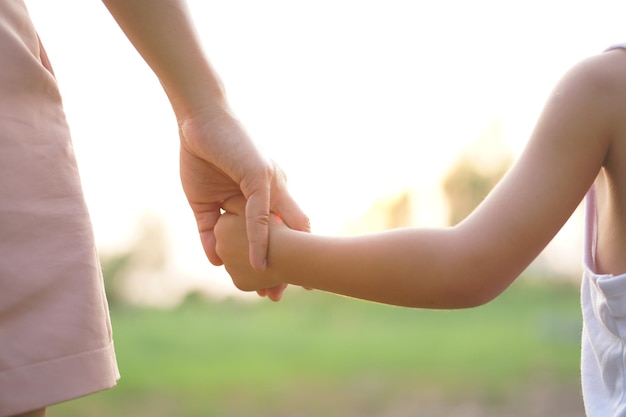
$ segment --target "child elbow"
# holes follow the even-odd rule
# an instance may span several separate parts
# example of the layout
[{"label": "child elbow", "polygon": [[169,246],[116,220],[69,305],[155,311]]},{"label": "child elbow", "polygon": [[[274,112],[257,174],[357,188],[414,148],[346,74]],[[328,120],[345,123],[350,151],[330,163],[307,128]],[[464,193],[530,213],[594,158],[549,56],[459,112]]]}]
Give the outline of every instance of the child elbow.
[{"label": "child elbow", "polygon": [[508,286],[511,280],[505,279],[501,277],[482,277],[482,279],[474,280],[466,280],[465,285],[460,285],[454,290],[450,297],[452,304],[450,307],[460,309],[478,307],[487,304],[497,298]]},{"label": "child elbow", "polygon": [[482,306],[492,301],[500,295],[501,291],[488,288],[484,288],[476,291],[467,298],[465,308],[472,308]]}]

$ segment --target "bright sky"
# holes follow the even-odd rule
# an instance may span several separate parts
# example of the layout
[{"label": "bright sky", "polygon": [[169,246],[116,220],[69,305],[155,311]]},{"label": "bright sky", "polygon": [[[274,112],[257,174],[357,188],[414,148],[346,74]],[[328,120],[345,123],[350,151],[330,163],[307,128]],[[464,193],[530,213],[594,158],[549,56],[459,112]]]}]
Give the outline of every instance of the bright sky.
[{"label": "bright sky", "polygon": [[[428,188],[435,185],[462,148],[476,139],[494,119],[501,119],[508,144],[517,152],[522,148],[546,97],[556,81],[572,64],[614,43],[626,41],[626,1],[532,0],[521,2],[494,0],[415,1],[321,0],[313,2],[286,0],[189,0],[205,48],[223,80],[234,109],[256,142],[287,171],[292,192],[309,215],[315,232],[336,233],[345,222],[366,211],[376,198],[407,188]],[[26,0],[59,79],[99,247],[110,250],[131,240],[137,220],[148,210],[167,220],[175,266],[216,286],[231,286],[221,270],[207,264],[196,237],[195,225],[179,185],[176,125],[160,85],[98,0]]]}]

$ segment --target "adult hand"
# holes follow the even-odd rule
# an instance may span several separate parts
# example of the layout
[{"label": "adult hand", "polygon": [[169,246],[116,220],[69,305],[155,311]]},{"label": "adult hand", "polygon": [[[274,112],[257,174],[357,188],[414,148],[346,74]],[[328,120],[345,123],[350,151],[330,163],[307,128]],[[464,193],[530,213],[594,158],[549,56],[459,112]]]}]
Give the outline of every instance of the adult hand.
[{"label": "adult hand", "polygon": [[[255,270],[261,271],[266,268],[268,245],[268,232],[270,212],[277,213],[290,228],[303,231],[310,231],[308,219],[288,193],[285,175],[279,167],[263,155],[251,140],[240,123],[224,102],[205,108],[179,120],[179,131],[181,140],[180,157],[180,173],[183,188],[195,217],[205,253],[212,264],[221,265],[222,261],[216,253],[214,227],[219,217],[223,202],[234,195],[243,195],[247,201],[245,211],[250,263]],[[261,295],[267,295],[273,300],[279,300],[285,288],[285,285],[257,292]]]},{"label": "adult hand", "polygon": [[[258,291],[259,289],[280,287],[282,283],[274,274],[274,262],[270,257],[270,262],[265,271],[257,271],[251,267],[248,257],[249,250],[246,229],[245,209],[246,201],[240,194],[225,201],[223,207],[225,211],[219,218],[215,226],[216,250],[236,287],[243,291]],[[271,213],[270,224],[270,232],[271,240],[269,252],[270,256],[276,251],[273,246],[276,242],[276,234],[282,229],[289,230],[281,220],[275,215]]]},{"label": "adult hand", "polygon": [[250,261],[253,267],[260,270],[265,268],[268,245],[268,223],[271,210],[280,214],[289,226],[301,230],[308,230],[308,220],[289,195],[286,188],[284,175],[275,164],[263,157],[237,120],[230,113],[221,83],[204,52],[196,32],[185,0],[104,0],[105,5],[129,39],[157,76],[167,95],[178,120],[181,140],[181,176],[184,189],[197,221],[202,243],[208,258],[214,265],[220,265],[221,261],[215,251],[213,228],[220,214],[221,201],[236,194],[243,194],[247,200],[246,213],[248,235],[250,240]]}]

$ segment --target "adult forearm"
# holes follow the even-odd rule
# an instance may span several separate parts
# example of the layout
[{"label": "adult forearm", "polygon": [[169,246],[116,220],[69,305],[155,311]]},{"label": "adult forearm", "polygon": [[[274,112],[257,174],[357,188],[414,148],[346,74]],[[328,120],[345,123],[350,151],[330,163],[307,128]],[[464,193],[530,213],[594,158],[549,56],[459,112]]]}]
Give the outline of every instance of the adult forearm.
[{"label": "adult forearm", "polygon": [[224,98],[223,90],[220,80],[204,53],[195,29],[185,1],[181,0],[102,0],[125,34],[155,73],[166,92],[179,119],[196,110],[206,108],[216,104],[222,105]]}]

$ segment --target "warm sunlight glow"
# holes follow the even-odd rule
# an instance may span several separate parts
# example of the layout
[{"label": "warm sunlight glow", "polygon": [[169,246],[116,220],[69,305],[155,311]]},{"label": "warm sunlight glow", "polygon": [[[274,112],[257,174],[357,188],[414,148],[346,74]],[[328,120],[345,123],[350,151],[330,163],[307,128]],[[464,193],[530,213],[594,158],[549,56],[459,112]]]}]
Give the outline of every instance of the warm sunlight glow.
[{"label": "warm sunlight glow", "polygon": [[[312,2],[242,0],[238,1],[189,0],[205,48],[222,77],[233,107],[253,137],[287,172],[293,194],[310,216],[316,233],[339,233],[348,223],[367,212],[377,199],[409,188],[428,194],[418,203],[432,206],[436,212],[425,210],[421,222],[441,223],[438,183],[462,148],[476,140],[494,120],[500,120],[503,138],[516,154],[520,151],[553,84],[572,64],[614,43],[626,40],[623,21],[626,3],[619,1],[546,1],[506,2],[493,0],[463,1],[384,1],[328,0]],[[233,289],[223,270],[210,265],[204,258],[178,179],[176,123],[157,81],[99,2],[32,0],[27,2],[55,68],[64,98],[98,242],[102,250],[114,250],[132,241],[138,219],[146,212],[155,213],[166,221],[173,268],[186,278],[180,282],[206,283],[217,292]],[[578,268],[578,256],[569,261]]]}]

